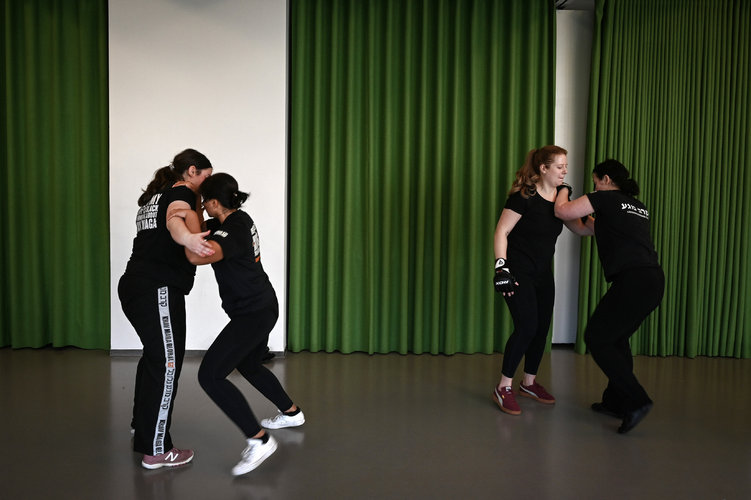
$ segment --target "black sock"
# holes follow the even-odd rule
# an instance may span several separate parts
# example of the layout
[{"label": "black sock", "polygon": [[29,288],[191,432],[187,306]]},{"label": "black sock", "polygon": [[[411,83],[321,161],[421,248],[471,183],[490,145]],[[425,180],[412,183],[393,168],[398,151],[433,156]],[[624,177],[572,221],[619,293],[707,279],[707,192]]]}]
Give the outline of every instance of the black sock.
[{"label": "black sock", "polygon": [[269,439],[269,435],[268,433],[264,433],[259,439],[261,440],[263,444],[265,444],[267,443]]},{"label": "black sock", "polygon": [[297,407],[297,409],[293,411],[287,412],[283,412],[284,415],[289,416],[293,416],[297,415],[301,411],[300,407]]}]

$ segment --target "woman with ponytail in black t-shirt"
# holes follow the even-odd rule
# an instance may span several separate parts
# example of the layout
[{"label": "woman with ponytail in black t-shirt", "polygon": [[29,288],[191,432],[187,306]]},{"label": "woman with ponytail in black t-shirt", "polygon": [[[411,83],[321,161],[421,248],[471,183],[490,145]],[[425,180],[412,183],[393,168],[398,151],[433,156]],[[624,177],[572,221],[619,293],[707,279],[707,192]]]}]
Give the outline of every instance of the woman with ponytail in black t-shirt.
[{"label": "woman with ponytail in black t-shirt", "polygon": [[595,191],[572,201],[561,195],[556,199],[555,214],[563,220],[577,219],[594,213],[594,230],[599,256],[609,288],[598,304],[585,329],[585,341],[595,361],[609,379],[601,401],[592,405],[593,410],[623,419],[617,432],[625,433],[634,428],[649,412],[653,403],[633,373],[633,362],[629,339],[645,319],[661,302],[664,291],[664,277],[650,233],[650,214],[644,205],[634,197],[639,194],[638,184],[630,178],[628,170],[618,161],[610,159],[597,165],[593,172]]},{"label": "woman with ponytail in black t-shirt", "polygon": [[[522,413],[512,388],[512,381],[518,366],[524,357],[524,374],[519,386],[519,394],[545,404],[555,404],[555,398],[535,379],[546,345],[553,310],[555,290],[552,268],[552,262],[556,241],[564,223],[553,214],[557,191],[565,188],[564,179],[567,172],[567,151],[561,147],[550,145],[529,152],[523,165],[518,171],[495,231],[494,246],[496,260],[494,283],[497,292],[503,294],[514,322],[514,330],[507,341],[504,351],[501,379],[492,394],[492,398],[503,412],[513,415]],[[579,220],[565,222],[570,230],[581,235],[592,235],[591,228]]]},{"label": "woman with ponytail in black t-shirt", "polygon": [[[263,365],[269,335],[279,316],[277,296],[261,263],[260,243],[255,224],[249,215],[240,208],[249,195],[239,190],[236,180],[227,173],[218,173],[206,180],[201,187],[204,208],[212,219],[206,220],[206,227],[210,232],[208,239],[214,253],[207,257],[201,257],[186,249],[186,254],[191,263],[198,265],[211,264],[215,273],[223,308],[230,319],[205,354],[198,373],[199,383],[209,396],[243,433],[247,440],[240,462],[231,470],[234,476],[242,475],[256,468],[277,449],[277,441],[261,427],[276,429],[301,426],[305,421],[302,411],[290,398],[274,374]],[[259,424],[247,401],[235,385],[226,378],[236,369],[255,388],[279,409],[275,417],[262,420]],[[197,233],[200,224],[192,211],[177,212],[174,217],[185,217],[187,226]]]},{"label": "woman with ponytail in black t-shirt", "polygon": [[136,331],[143,345],[143,354],[137,366],[132,427],[134,435],[133,450],[143,454],[142,466],[149,469],[178,466],[190,462],[193,457],[193,450],[174,448],[170,434],[171,417],[185,350],[186,332],[185,297],[193,287],[195,268],[186,258],[184,247],[204,256],[214,252],[204,238],[208,233],[191,232],[182,219],[170,218],[170,214],[177,210],[191,211],[197,219],[198,197],[197,192],[203,181],[212,174],[212,165],[206,156],[193,149],[186,149],[175,156],[171,164],[159,169],[138,200],[139,209],[136,218],[136,234],[130,259],[118,285],[118,293],[124,313]]}]

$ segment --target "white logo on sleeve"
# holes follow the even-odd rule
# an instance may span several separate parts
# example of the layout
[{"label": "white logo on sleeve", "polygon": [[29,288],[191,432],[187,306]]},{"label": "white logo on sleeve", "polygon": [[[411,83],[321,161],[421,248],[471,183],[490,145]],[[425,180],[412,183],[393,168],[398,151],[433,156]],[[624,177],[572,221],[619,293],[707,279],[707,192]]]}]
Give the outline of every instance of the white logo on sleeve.
[{"label": "white logo on sleeve", "polygon": [[260,262],[260,239],[254,222],[251,228],[252,243],[254,254],[254,258],[255,262]]},{"label": "white logo on sleeve", "polygon": [[645,209],[639,208],[631,204],[627,203],[622,203],[621,209],[626,211],[629,214],[636,215],[645,219],[649,219],[649,212]]},{"label": "white logo on sleeve", "polygon": [[221,230],[218,230],[213,233],[214,236],[225,238],[230,234],[225,231]]}]

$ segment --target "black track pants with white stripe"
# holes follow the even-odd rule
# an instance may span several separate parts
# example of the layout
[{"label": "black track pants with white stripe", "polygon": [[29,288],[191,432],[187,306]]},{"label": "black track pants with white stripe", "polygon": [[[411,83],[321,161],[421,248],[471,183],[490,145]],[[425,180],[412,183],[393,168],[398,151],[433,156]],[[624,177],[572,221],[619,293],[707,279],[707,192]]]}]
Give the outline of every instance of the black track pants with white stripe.
[{"label": "black track pants with white stripe", "polygon": [[133,450],[150,456],[168,452],[174,446],[169,432],[174,402],[178,387],[178,381],[184,357],[186,332],[185,295],[175,287],[144,287],[141,280],[124,275],[119,282],[118,293],[124,313],[133,326],[143,345],[143,354],[139,362],[136,375],[133,420],[135,431]]}]

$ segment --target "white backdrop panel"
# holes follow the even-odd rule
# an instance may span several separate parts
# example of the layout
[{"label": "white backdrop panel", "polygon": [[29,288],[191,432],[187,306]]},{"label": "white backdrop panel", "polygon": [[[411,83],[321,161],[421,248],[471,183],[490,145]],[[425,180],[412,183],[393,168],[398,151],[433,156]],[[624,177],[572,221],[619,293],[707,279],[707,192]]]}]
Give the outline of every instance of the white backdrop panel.
[{"label": "white backdrop panel", "polygon": [[[116,350],[140,349],[141,343],[123,314],[117,296],[117,284],[129,257],[135,230],[136,200],[157,169],[170,163],[176,153],[191,146],[207,155],[217,172],[227,172],[236,177],[242,190],[252,193],[244,207],[256,221],[261,239],[262,261],[280,300],[280,318],[268,342],[273,351],[283,351],[286,343],[286,182],[286,2],[274,0],[109,0],[109,44],[111,283],[111,349]],[[187,350],[205,350],[228,319],[221,308],[212,269],[204,266],[197,273],[195,286],[187,300],[188,319]]]},{"label": "white backdrop panel", "polygon": [[[586,149],[586,136],[593,25],[594,14],[590,11],[578,11],[558,10],[557,14],[555,134],[555,144],[568,150],[569,169],[565,180],[574,187],[574,197],[581,196],[585,177],[590,174],[593,166],[584,165]],[[581,239],[565,228],[558,239],[554,259],[554,272],[556,292],[553,321],[552,343],[571,344],[576,341],[578,310],[578,299]]]}]

